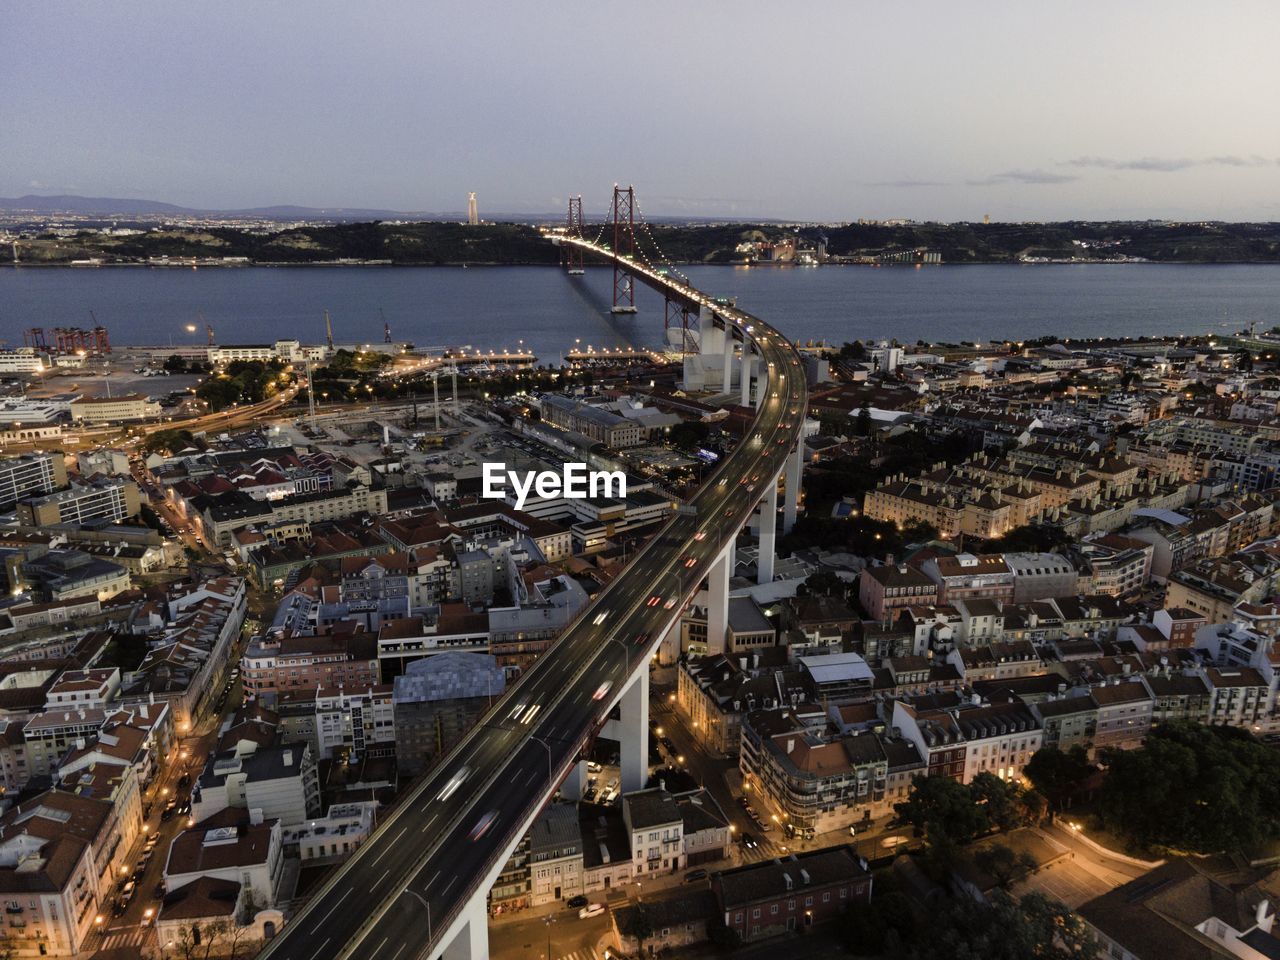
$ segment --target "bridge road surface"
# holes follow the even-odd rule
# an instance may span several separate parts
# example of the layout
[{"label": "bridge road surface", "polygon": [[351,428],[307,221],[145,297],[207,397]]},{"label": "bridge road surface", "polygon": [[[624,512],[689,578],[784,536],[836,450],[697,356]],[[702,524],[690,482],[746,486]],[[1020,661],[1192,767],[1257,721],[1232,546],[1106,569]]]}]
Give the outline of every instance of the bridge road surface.
[{"label": "bridge road surface", "polygon": [[[725,547],[747,521],[770,480],[781,472],[800,434],[807,400],[803,372],[796,351],[774,329],[740,310],[716,305],[701,293],[626,259],[617,261],[637,278],[676,299],[707,305],[757,345],[765,394],[749,433],[691,501],[695,514],[677,514],[493,707],[482,722],[412,790],[365,844],[323,884],[261,955],[272,960],[324,960],[349,957],[364,960],[419,960],[436,957],[448,944],[436,942],[470,898],[486,894],[479,887],[562,780],[606,718],[630,676],[646,666],[667,625],[689,599]],[[609,251],[579,241],[589,253],[613,261]]]}]

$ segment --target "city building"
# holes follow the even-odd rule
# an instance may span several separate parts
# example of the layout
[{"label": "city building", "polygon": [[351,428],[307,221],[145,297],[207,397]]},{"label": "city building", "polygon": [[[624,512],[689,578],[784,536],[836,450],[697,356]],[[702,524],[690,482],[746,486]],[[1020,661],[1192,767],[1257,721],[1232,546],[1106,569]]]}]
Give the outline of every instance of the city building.
[{"label": "city building", "polygon": [[0,509],[10,509],[15,503],[28,497],[51,493],[67,484],[67,475],[63,456],[59,453],[43,453],[0,459]]},{"label": "city building", "polygon": [[404,674],[394,679],[393,705],[396,756],[401,771],[409,776],[423,771],[460,741],[494,700],[506,691],[506,675],[493,656],[477,653],[445,652],[408,663]]},{"label": "city building", "polygon": [[712,877],[711,885],[726,926],[745,944],[789,932],[800,931],[843,914],[852,901],[870,902],[872,891],[872,877],[864,862],[848,847],[790,855],[785,859],[744,866],[721,872]]},{"label": "city building", "polygon": [[161,414],[161,405],[142,395],[133,394],[119,397],[82,397],[72,401],[70,405],[71,420],[89,425],[95,424],[129,422],[149,419],[157,417]]},{"label": "city building", "polygon": [[868,618],[886,623],[896,618],[900,610],[909,606],[930,606],[938,601],[938,583],[916,568],[903,564],[885,564],[865,567],[859,577],[859,600]]},{"label": "city building", "polygon": [[59,523],[84,524],[94,521],[117,522],[136,515],[142,507],[137,486],[131,479],[98,477],[82,482],[73,483],[69,489],[23,500],[16,505],[19,522],[34,527],[49,527]]}]

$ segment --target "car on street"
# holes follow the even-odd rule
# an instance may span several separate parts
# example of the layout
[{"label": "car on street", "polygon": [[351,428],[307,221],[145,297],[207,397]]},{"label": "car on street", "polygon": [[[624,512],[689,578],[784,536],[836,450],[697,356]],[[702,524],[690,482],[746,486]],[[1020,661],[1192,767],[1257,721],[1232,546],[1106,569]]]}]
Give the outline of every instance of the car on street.
[{"label": "car on street", "polygon": [[696,869],[686,874],[684,878],[684,883],[690,883],[705,879],[707,876],[707,871],[704,869]]},{"label": "car on street", "polygon": [[598,903],[594,903],[582,908],[579,912],[579,919],[585,919],[600,915],[605,911],[605,905]]},{"label": "car on street", "polygon": [[469,837],[472,842],[478,841],[486,834],[496,821],[498,817],[498,811],[492,810],[482,816],[473,827],[469,833]]}]

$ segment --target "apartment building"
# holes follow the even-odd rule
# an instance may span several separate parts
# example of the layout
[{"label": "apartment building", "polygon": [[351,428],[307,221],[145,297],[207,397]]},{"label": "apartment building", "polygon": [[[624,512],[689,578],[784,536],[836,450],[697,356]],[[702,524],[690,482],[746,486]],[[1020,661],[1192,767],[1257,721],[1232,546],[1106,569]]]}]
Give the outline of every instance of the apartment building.
[{"label": "apartment building", "polygon": [[640,424],[611,411],[566,396],[550,394],[539,397],[539,405],[543,419],[549,423],[580,434],[614,449],[637,446],[645,441],[644,430]]},{"label": "apartment building", "polygon": [[819,729],[807,727],[790,710],[782,711],[759,711],[749,714],[743,728],[740,768],[745,782],[769,800],[769,804],[792,829],[806,835],[843,828],[883,813],[889,760],[876,735],[867,732],[831,737]]},{"label": "apartment building", "polygon": [[724,923],[744,942],[752,942],[788,932],[800,931],[843,914],[852,901],[868,902],[872,895],[872,877],[864,862],[848,847],[792,855],[784,859],[739,867],[716,874],[711,882]]},{"label": "apartment building", "polygon": [[397,751],[392,684],[377,684],[362,689],[337,687],[282,690],[278,693],[276,706],[283,738],[287,741],[301,741],[310,745],[317,759],[348,759],[351,763],[367,757],[390,757]]},{"label": "apartment building", "polygon": [[8,509],[19,501],[28,497],[51,493],[67,484],[67,476],[64,459],[61,453],[29,454],[16,457],[0,459],[0,509]]},{"label": "apartment building", "polygon": [[859,600],[869,619],[887,623],[896,617],[900,610],[909,606],[930,606],[937,602],[938,585],[934,580],[916,568],[901,564],[886,564],[864,568],[859,577]]},{"label": "apartment building", "polygon": [[684,867],[683,817],[680,806],[672,795],[659,787],[626,794],[622,800],[623,820],[629,835],[634,877],[641,877],[651,874],[669,874],[677,872]]},{"label": "apartment building", "polygon": [[103,477],[80,483],[73,483],[69,489],[21,501],[17,506],[18,522],[34,527],[49,527],[55,524],[66,523],[80,525],[95,521],[117,522],[136,515],[142,507],[137,486],[131,479],[116,477],[107,478]]},{"label": "apartment building", "polygon": [[161,406],[144,395],[132,394],[118,397],[81,397],[71,402],[70,411],[72,420],[86,425],[137,421],[158,417],[161,411]]},{"label": "apartment building", "polygon": [[1017,780],[1030,757],[1041,747],[1043,735],[1041,723],[1032,710],[1024,704],[1017,702],[959,708],[952,712],[965,745],[964,781],[969,782],[980,773],[989,772],[1005,780]]},{"label": "apartment building", "polygon": [[1015,589],[1015,574],[1003,556],[996,554],[979,556],[967,552],[952,556],[944,556],[927,559],[921,570],[938,585],[938,604],[952,604],[958,600],[983,599],[1012,602]]},{"label": "apartment building", "polygon": [[375,635],[356,628],[350,621],[336,623],[328,632],[313,635],[254,638],[241,658],[245,691],[257,696],[270,695],[285,691],[342,687],[359,690],[379,684],[381,680]]}]

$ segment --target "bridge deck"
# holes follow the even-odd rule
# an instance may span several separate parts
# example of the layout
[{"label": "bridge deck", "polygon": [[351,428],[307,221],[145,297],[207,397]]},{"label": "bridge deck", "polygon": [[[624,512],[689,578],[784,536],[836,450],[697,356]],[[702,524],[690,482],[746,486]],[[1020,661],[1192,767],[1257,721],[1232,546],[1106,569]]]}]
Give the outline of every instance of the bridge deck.
[{"label": "bridge deck", "polygon": [[[615,263],[666,296],[719,312],[727,329],[755,344],[768,385],[750,433],[694,497],[695,514],[676,514],[584,612],[510,689],[463,741],[409,792],[374,835],[323,885],[262,955],[277,960],[326,960],[331,957],[375,958],[435,956],[443,947],[442,936],[471,897],[486,895],[485,887],[577,759],[632,675],[646,668],[665,628],[692,597],[716,558],[745,523],[768,483],[775,481],[799,438],[807,396],[798,353],[777,331],[741,310],[717,305],[703,293],[591,243],[567,240],[592,257]],[[595,699],[607,684],[609,695]]]}]

